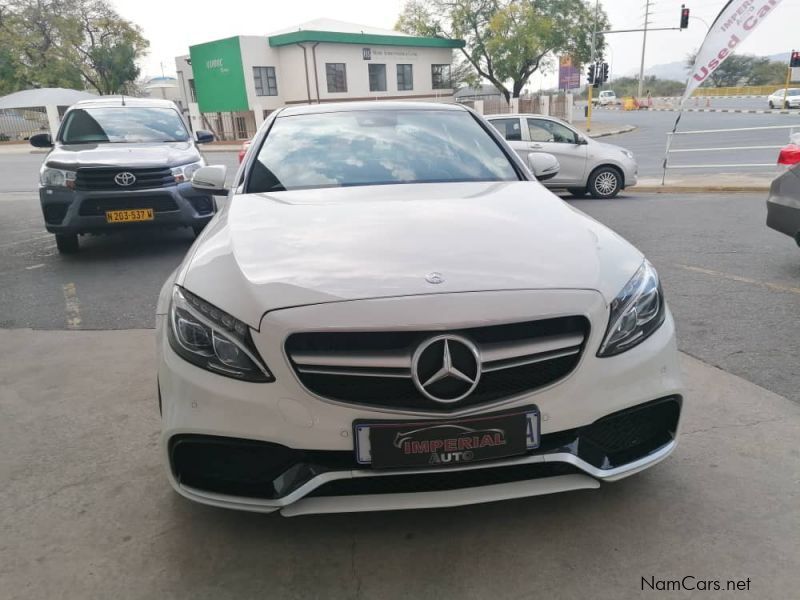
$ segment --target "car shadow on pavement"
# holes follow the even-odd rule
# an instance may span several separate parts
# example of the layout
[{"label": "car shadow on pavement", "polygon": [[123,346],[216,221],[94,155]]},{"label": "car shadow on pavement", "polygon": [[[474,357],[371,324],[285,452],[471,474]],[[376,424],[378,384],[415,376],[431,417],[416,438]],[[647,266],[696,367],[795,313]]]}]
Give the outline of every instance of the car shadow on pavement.
[{"label": "car shadow on pavement", "polygon": [[191,229],[183,228],[172,230],[122,231],[98,235],[86,235],[80,236],[80,249],[76,254],[62,255],[62,259],[75,263],[90,262],[104,262],[131,259],[141,260],[185,253],[194,241],[195,237]]}]

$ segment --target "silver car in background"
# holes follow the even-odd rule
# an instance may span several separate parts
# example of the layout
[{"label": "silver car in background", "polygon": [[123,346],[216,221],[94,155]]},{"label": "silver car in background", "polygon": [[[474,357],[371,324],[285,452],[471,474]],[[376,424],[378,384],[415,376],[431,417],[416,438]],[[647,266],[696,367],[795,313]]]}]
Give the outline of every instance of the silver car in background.
[{"label": "silver car in background", "polygon": [[623,189],[637,184],[638,166],[631,152],[621,147],[596,141],[556,117],[532,114],[501,114],[486,116],[487,120],[502,134],[511,146],[524,161],[532,153],[545,152],[555,156],[560,165],[560,173],[542,184],[550,188],[565,188],[573,195],[579,198],[588,194],[596,198],[613,198]]}]

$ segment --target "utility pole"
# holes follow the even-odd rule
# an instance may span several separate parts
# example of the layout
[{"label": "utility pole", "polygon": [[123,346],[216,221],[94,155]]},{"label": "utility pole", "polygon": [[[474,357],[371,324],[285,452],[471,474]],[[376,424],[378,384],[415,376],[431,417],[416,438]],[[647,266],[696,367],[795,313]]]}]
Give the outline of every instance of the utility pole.
[{"label": "utility pole", "polygon": [[[597,24],[599,13],[599,0],[596,0],[595,9],[595,13],[592,37],[591,40],[591,64],[596,65],[595,52],[597,28]],[[588,83],[588,90],[587,123],[587,127],[586,129],[587,133],[591,131],[592,103],[592,94],[594,83]]]},{"label": "utility pole", "polygon": [[651,3],[651,0],[646,0],[646,6],[643,37],[641,59],[639,77],[638,94],[637,98],[641,98],[643,93],[643,77],[645,57],[646,48],[647,34],[649,23],[649,11]]}]

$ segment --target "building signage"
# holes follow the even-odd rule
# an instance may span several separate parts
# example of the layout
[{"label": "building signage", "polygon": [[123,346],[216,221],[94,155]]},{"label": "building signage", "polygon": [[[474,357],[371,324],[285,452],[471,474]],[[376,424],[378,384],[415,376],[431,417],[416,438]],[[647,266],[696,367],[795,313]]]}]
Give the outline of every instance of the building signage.
[{"label": "building signage", "polygon": [[558,88],[561,90],[575,89],[580,87],[580,67],[575,62],[571,56],[561,56],[559,60],[559,83]]},{"label": "building signage", "polygon": [[362,48],[362,54],[363,60],[371,60],[371,48]]},{"label": "building signage", "polygon": [[234,112],[245,111],[249,109],[246,91],[239,38],[235,37],[189,47],[197,100],[200,112]]}]

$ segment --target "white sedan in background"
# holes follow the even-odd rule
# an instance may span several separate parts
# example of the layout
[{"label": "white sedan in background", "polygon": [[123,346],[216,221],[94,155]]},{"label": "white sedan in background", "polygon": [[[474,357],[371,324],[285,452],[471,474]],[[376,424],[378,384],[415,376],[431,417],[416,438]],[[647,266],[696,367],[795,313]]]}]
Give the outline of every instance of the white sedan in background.
[{"label": "white sedan in background", "polygon": [[290,515],[452,506],[598,487],[655,465],[675,449],[683,396],[673,322],[655,269],[639,251],[610,230],[566,204],[538,183],[526,165],[480,116],[461,106],[419,103],[367,102],[290,107],[273,112],[257,133],[230,191],[225,190],[225,166],[202,167],[192,179],[196,188],[231,196],[162,288],[157,311],[158,383],[162,425],[162,454],[171,486],[188,499],[222,507]]},{"label": "white sedan in background", "polygon": [[779,108],[800,108],[800,88],[783,88],[775,91],[768,98],[768,104],[770,109]]},{"label": "white sedan in background", "polygon": [[515,151],[525,160],[532,154],[544,152],[555,156],[560,165],[559,174],[543,183],[550,189],[565,188],[574,196],[581,197],[588,194],[595,198],[614,198],[622,189],[637,184],[638,168],[633,153],[621,147],[596,141],[563,121],[554,117],[532,114],[501,114],[486,117],[489,122],[496,127]]}]

